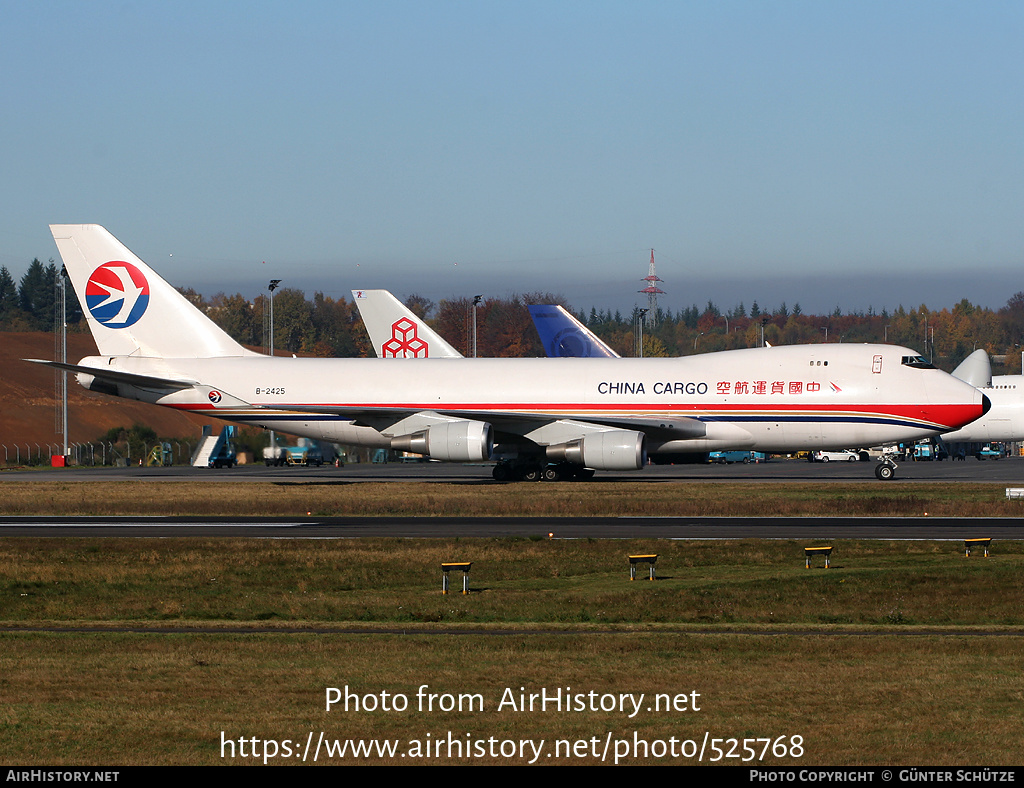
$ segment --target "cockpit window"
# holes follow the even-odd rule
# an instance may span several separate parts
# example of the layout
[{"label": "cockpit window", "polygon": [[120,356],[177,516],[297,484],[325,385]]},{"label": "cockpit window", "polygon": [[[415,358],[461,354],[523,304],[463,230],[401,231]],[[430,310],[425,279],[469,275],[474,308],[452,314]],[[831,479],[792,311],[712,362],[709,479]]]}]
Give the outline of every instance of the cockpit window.
[{"label": "cockpit window", "polygon": [[919,355],[917,356],[906,356],[902,357],[902,364],[913,368],[922,369],[936,369],[936,367],[925,358]]}]

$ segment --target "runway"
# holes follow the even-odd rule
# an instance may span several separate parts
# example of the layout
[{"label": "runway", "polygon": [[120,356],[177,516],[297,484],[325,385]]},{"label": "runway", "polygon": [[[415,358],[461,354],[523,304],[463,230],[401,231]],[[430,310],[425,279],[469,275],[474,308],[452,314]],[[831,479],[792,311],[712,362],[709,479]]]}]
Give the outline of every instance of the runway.
[{"label": "runway", "polygon": [[1024,518],[844,518],[808,517],[650,518],[646,517],[562,518],[331,517],[296,519],[270,518],[98,518],[76,517],[57,518],[0,517],[0,537],[150,537],[169,538],[192,537],[233,537],[295,539],[336,539],[365,537],[448,538],[489,537],[559,539],[822,539],[959,540],[973,536],[1007,540],[1024,539]]},{"label": "runway", "polygon": [[[350,464],[341,468],[267,467],[260,464],[238,466],[232,469],[213,469],[176,466],[161,468],[124,467],[74,468],[0,472],[0,490],[4,481],[118,481],[137,480],[173,482],[216,481],[220,482],[339,483],[410,481],[429,483],[492,484],[491,464],[460,464],[429,462],[380,464]],[[815,463],[799,460],[773,460],[765,463],[654,465],[632,472],[598,472],[591,481],[576,484],[591,485],[611,482],[646,483],[713,483],[736,482],[868,483],[882,485],[874,476],[875,461]],[[978,461],[908,462],[900,464],[894,481],[913,483],[946,482],[987,482],[1024,487],[1024,458],[1014,457],[995,461]]]}]

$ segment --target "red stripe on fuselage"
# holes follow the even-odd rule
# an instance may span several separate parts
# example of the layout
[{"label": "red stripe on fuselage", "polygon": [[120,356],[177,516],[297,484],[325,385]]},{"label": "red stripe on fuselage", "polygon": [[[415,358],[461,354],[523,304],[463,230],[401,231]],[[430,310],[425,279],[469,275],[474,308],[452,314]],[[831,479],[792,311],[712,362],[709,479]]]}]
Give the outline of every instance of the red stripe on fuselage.
[{"label": "red stripe on fuselage", "polygon": [[[312,403],[297,405],[303,408],[323,407],[341,411],[349,409],[356,411],[367,409],[452,412],[467,411],[479,413],[493,412],[512,415],[548,415],[559,418],[572,418],[576,416],[596,416],[620,413],[642,416],[673,415],[712,416],[719,414],[751,414],[769,417],[774,414],[845,415],[897,418],[924,422],[954,429],[981,416],[984,410],[981,405],[950,404],[944,405],[875,405],[812,403],[776,403],[768,406],[762,401],[755,404],[723,403],[712,405],[659,403],[654,407],[649,401],[643,404],[545,403],[377,403],[371,406],[364,403]],[[193,405],[176,404],[171,406],[179,409],[204,412],[235,409],[218,409],[209,402]],[[290,405],[285,403],[253,403],[269,413],[288,412]],[[303,411],[289,411],[301,418]],[[244,415],[251,416],[256,411],[246,411]]]}]

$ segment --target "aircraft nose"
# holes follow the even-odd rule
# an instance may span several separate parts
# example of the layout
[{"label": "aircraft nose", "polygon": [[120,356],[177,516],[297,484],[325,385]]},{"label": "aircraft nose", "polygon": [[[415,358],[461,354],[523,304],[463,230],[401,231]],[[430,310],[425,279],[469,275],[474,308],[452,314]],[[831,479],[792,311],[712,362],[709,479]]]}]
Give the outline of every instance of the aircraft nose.
[{"label": "aircraft nose", "polygon": [[986,395],[982,394],[982,416],[988,413],[992,406],[991,400]]}]

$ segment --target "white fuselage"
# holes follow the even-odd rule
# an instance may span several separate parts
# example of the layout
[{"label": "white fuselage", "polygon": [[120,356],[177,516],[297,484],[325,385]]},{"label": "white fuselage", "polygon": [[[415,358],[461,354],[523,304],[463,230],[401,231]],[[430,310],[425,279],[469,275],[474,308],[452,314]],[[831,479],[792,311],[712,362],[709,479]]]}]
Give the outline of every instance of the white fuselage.
[{"label": "white fuselage", "polygon": [[991,409],[982,417],[962,428],[941,436],[944,442],[981,442],[998,441],[1007,442],[1024,440],[1024,376],[1014,375],[1010,376],[993,376],[991,385],[978,389],[989,398],[992,404]]},{"label": "white fuselage", "polygon": [[324,359],[253,356],[200,359],[146,358],[123,356],[82,359],[82,365],[160,377],[196,380],[202,385],[172,393],[119,383],[119,395],[318,439],[367,446],[382,446],[412,428],[402,418],[424,413],[492,423],[500,443],[510,440],[546,446],[625,424],[646,433],[648,452],[699,452],[718,449],[773,451],[856,447],[918,439],[955,429],[981,416],[986,406],[981,392],[939,370],[914,368],[902,362],[914,352],[896,346],[828,344],[740,350],[669,359],[403,359]]}]

